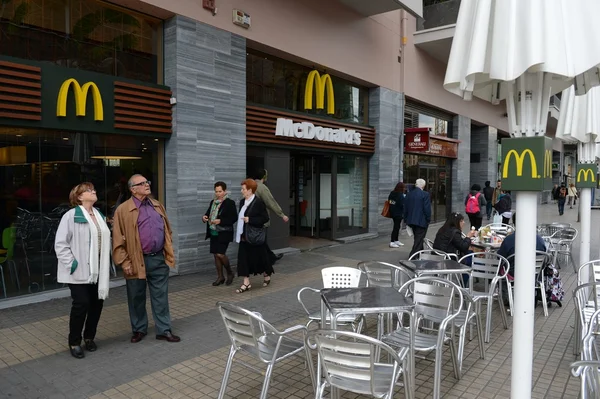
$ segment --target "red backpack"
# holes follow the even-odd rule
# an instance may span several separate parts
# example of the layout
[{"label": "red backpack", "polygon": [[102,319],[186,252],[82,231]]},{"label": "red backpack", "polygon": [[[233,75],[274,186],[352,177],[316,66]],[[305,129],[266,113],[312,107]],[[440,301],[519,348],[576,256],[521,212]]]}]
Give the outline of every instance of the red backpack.
[{"label": "red backpack", "polygon": [[478,214],[480,211],[479,200],[479,196],[482,195],[478,192],[474,197],[471,193],[470,196],[467,201],[466,207],[465,210],[467,214]]}]

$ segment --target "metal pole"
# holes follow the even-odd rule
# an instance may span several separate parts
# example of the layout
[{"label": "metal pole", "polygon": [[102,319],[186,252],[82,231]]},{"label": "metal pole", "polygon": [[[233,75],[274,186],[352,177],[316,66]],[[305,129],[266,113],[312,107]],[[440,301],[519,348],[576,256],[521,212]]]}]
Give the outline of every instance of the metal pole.
[{"label": "metal pole", "polygon": [[[579,211],[581,217],[580,246],[579,265],[588,262],[590,259],[591,227],[591,206],[592,188],[582,188],[580,193],[579,204],[580,202]],[[588,269],[582,272],[586,274],[582,276],[582,281],[588,281],[588,275],[587,277]]]},{"label": "metal pole", "polygon": [[516,244],[515,258],[514,306],[512,352],[511,399],[530,399],[532,392],[532,379],[534,324],[534,303],[535,293],[533,289],[535,281],[535,259],[537,212],[536,213],[538,192],[523,191],[518,193],[518,200],[516,206],[516,233],[519,239]]}]

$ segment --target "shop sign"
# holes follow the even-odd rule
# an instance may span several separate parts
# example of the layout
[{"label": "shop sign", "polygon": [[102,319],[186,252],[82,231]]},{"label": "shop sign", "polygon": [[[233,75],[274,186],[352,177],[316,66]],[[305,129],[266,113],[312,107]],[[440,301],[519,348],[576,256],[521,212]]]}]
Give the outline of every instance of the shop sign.
[{"label": "shop sign", "polygon": [[552,187],[552,139],[547,137],[538,137],[514,138],[502,139],[502,156],[503,162],[502,169],[502,187],[507,190],[524,191],[537,191],[550,190]]},{"label": "shop sign", "polygon": [[429,142],[430,128],[404,128],[404,142],[405,152],[427,152],[429,149]]},{"label": "shop sign", "polygon": [[171,92],[168,87],[72,68],[9,57],[0,56],[0,92],[13,93],[9,104],[0,101],[0,124],[4,125],[83,132],[105,133],[140,134],[157,133],[172,134],[172,117]]},{"label": "shop sign", "polygon": [[597,188],[597,167],[595,163],[589,164],[577,164],[576,187],[581,188]]},{"label": "shop sign", "polygon": [[321,76],[317,70],[313,70],[308,75],[305,87],[304,107],[306,111],[313,109],[313,89],[316,84],[316,109],[324,109],[325,95],[327,93],[327,114],[335,114],[335,98],[332,80],[329,74],[325,74]]},{"label": "shop sign", "polygon": [[421,155],[425,155],[442,157],[455,159],[458,158],[458,148],[459,142],[458,140],[450,139],[443,137],[438,137],[434,135],[430,135],[428,139],[429,139],[429,146],[428,150],[424,151],[416,151],[407,147],[405,142],[405,153],[413,153]]},{"label": "shop sign", "polygon": [[285,118],[277,118],[276,131],[275,136],[290,137],[309,140],[314,140],[347,144],[361,146],[361,134],[354,130],[347,130],[343,128],[328,128],[314,125],[313,123],[307,122],[294,123],[293,120]]}]

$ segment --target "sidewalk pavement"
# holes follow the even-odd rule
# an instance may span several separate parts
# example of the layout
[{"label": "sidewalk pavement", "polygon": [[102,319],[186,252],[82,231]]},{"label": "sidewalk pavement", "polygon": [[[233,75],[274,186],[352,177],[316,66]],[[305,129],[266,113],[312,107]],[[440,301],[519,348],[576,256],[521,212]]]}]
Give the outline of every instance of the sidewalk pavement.
[{"label": "sidewalk pavement", "polygon": [[[124,286],[113,289],[104,307],[97,338],[98,352],[90,353],[82,360],[72,359],[67,348],[67,340],[70,299],[60,299],[0,311],[0,398],[92,398],[96,399],[135,398],[213,398],[217,397],[229,349],[229,342],[215,303],[220,300],[233,302],[243,307],[261,312],[266,319],[279,328],[306,322],[305,315],[296,299],[297,290],[304,286],[321,287],[320,268],[337,265],[355,266],[361,260],[380,260],[393,263],[407,258],[413,240],[405,236],[400,238],[406,245],[398,249],[389,248],[389,236],[343,245],[337,245],[283,258],[276,266],[276,273],[270,286],[263,288],[260,276],[252,277],[253,289],[240,295],[233,292],[242,280],[237,277],[232,286],[212,287],[213,274],[196,274],[171,278],[170,286],[170,303],[174,334],[182,336],[182,342],[173,344],[155,340],[152,324],[148,336],[140,343],[130,344],[130,328]],[[572,349],[574,307],[570,297],[576,284],[573,268],[563,266],[561,273],[566,294],[562,309],[555,306],[549,309],[549,317],[544,317],[540,305],[536,310],[533,389],[533,398],[569,398],[577,396],[579,381],[569,375],[569,364],[575,360]],[[477,339],[467,343],[464,354],[463,377],[460,381],[454,379],[449,351],[444,352],[442,391],[444,398],[509,398],[510,392],[512,321],[509,316],[509,330],[503,328],[499,314],[494,313],[490,344],[486,344],[486,360],[479,359]],[[275,367],[269,398],[314,398],[308,374],[302,360],[290,359]],[[262,377],[234,364],[226,398],[257,398],[261,389]],[[417,365],[417,398],[431,397],[433,383],[433,366],[428,360],[418,360]],[[566,209],[564,215],[559,217],[556,205],[543,205],[538,208],[538,223],[557,221],[570,222],[577,228],[577,210]],[[597,258],[600,212],[592,211],[592,259]],[[440,224],[430,227],[428,237],[433,239]],[[579,259],[579,243],[573,247],[575,262]],[[363,397],[344,392],[343,398]],[[374,320],[368,319],[368,329],[374,329]],[[400,388],[395,397],[404,398],[404,392]]]}]

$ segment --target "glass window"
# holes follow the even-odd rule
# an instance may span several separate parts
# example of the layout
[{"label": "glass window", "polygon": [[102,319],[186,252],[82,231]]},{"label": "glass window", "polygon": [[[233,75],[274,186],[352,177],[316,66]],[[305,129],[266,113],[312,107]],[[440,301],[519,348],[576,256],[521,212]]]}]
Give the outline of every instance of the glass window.
[{"label": "glass window", "polygon": [[[247,102],[317,115],[350,123],[367,124],[368,89],[343,79],[331,75],[334,94],[335,111],[333,115],[327,114],[327,103],[324,110],[317,110],[313,101],[313,109],[307,110],[304,107],[305,90],[307,78],[312,69],[307,67],[291,63],[269,55],[250,51],[247,55]],[[327,95],[324,102],[327,102]]]},{"label": "glass window", "polygon": [[161,30],[161,21],[93,0],[5,0],[1,2],[0,25],[0,54],[38,61],[47,61],[67,67],[81,69],[148,82],[157,83],[157,53]]},{"label": "glass window", "polygon": [[438,118],[421,113],[406,111],[404,121],[404,128],[431,128],[431,134],[434,135],[448,136],[449,129],[451,129],[451,122],[443,119]]},{"label": "glass window", "polygon": [[337,191],[337,237],[359,233],[368,228],[367,221],[368,212],[367,207],[368,202],[367,198],[368,192],[368,159],[363,157],[353,156],[337,156],[337,179],[336,183]]},{"label": "glass window", "polygon": [[[70,208],[68,197],[71,189],[80,182],[91,181],[97,191],[98,200],[95,205],[103,214],[110,218],[119,204],[130,197],[126,182],[132,174],[140,173],[152,182],[152,194],[158,198],[159,162],[161,142],[156,139],[145,137],[87,134],[0,127],[0,231],[14,229],[14,238],[4,241],[0,253],[0,262],[5,272],[7,295],[12,296],[62,287],[56,280],[57,262],[54,250],[54,237],[62,215]],[[0,292],[0,297],[4,296],[5,292]]]}]

